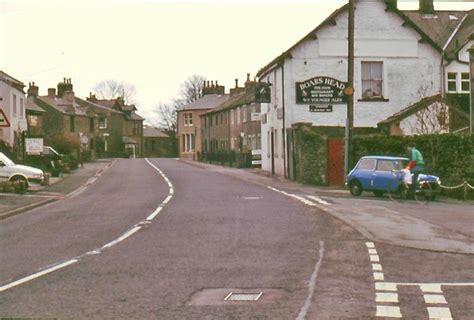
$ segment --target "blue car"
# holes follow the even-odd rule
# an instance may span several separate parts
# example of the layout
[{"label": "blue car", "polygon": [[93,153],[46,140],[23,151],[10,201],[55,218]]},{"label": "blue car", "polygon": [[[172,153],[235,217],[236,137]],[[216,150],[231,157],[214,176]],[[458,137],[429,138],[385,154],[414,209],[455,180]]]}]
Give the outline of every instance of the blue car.
[{"label": "blue car", "polygon": [[[355,196],[360,196],[363,191],[371,191],[377,196],[383,196],[384,193],[389,192],[394,193],[399,191],[403,184],[403,174],[399,171],[404,168],[409,159],[404,157],[378,156],[366,156],[361,158],[352,170],[347,177],[346,184],[349,188],[351,194]],[[433,200],[439,191],[440,180],[438,176],[420,174],[418,178],[418,184],[428,183],[431,190],[431,200]]]}]

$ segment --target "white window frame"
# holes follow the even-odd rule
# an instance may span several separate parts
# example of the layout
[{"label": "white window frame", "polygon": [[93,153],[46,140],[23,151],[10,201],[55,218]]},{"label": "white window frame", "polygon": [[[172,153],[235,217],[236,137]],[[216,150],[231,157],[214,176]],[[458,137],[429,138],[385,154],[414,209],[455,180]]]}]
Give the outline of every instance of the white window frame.
[{"label": "white window frame", "polygon": [[[105,117],[102,118],[99,118],[99,129],[107,129],[107,118]],[[101,119],[103,120],[103,125],[101,125]]]},{"label": "white window frame", "polygon": [[[458,90],[458,73],[456,72],[447,72],[446,77],[446,88],[447,92],[454,93],[456,93]],[[450,83],[454,83],[455,86],[454,90],[450,90],[449,87]],[[454,79],[449,79],[450,75],[454,75]]]},{"label": "white window frame", "polygon": [[[470,73],[468,72],[462,72],[460,78],[460,91],[464,93],[469,93],[470,91]],[[463,84],[466,83],[468,84],[468,89],[466,90],[463,89]],[[466,75],[467,73],[467,79],[463,79],[463,75]]]},{"label": "white window frame", "polygon": [[[368,61],[361,61],[360,68],[361,93],[361,100],[365,100],[369,101],[372,99],[376,100],[379,99],[385,99],[386,94],[385,93],[385,79],[384,72],[385,70],[384,61],[370,60],[366,60]],[[365,64],[370,64],[370,66],[377,64],[381,66],[381,79],[373,79],[372,77],[372,73],[371,71],[370,79],[364,79],[363,70],[364,63]],[[379,95],[364,97],[364,92],[368,90],[372,90],[369,88],[364,88],[364,82],[368,82],[367,81],[371,83],[374,82],[380,82],[380,89],[381,91]],[[372,84],[370,87],[373,88]]]}]

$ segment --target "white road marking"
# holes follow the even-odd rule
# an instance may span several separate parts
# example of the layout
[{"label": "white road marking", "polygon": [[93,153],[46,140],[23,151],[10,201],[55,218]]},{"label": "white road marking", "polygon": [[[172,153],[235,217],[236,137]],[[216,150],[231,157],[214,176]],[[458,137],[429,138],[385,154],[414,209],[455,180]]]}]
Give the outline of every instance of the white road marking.
[{"label": "white road marking", "polygon": [[452,316],[449,308],[443,307],[428,307],[427,310],[428,308],[429,319],[446,320],[452,320]]},{"label": "white road marking", "polygon": [[397,284],[393,283],[385,282],[376,282],[375,285],[376,290],[379,291],[392,291],[396,292],[397,290]]},{"label": "white road marking", "polygon": [[372,242],[366,242],[367,249],[368,248],[375,248],[375,244]]},{"label": "white road marking", "polygon": [[378,253],[376,249],[368,249],[369,254],[372,255],[377,255]]},{"label": "white road marking", "polygon": [[109,248],[121,242],[132,235],[136,232],[142,228],[143,227],[136,227],[128,231],[120,237],[114,240],[103,246],[100,250],[104,249]]},{"label": "white road marking", "polygon": [[420,287],[421,291],[425,292],[424,293],[428,292],[435,293],[442,293],[441,286],[440,284],[421,284]]},{"label": "white road marking", "polygon": [[312,275],[311,276],[309,286],[309,293],[304,304],[301,309],[296,319],[297,320],[304,320],[311,304],[311,302],[314,292],[316,282],[318,273],[321,266],[324,255],[324,241],[320,241],[319,243],[320,247],[319,252],[319,258],[316,264]]},{"label": "white road marking", "polygon": [[79,261],[77,259],[73,259],[71,260],[70,260],[52,267],[41,271],[26,277],[10,283],[0,287],[0,292],[4,291],[22,284],[40,277],[50,273],[66,267]]},{"label": "white road marking", "polygon": [[385,317],[398,318],[402,318],[401,312],[400,311],[400,307],[396,306],[391,306],[377,305],[377,309],[376,314],[377,317]]},{"label": "white road marking", "polygon": [[321,204],[326,205],[331,205],[330,203],[318,197],[309,195],[306,197],[311,199]]},{"label": "white road marking", "polygon": [[447,302],[444,296],[442,295],[425,294],[424,297],[425,303],[428,304],[447,304]]},{"label": "white road marking", "polygon": [[371,263],[372,262],[379,262],[380,260],[378,255],[369,255]]},{"label": "white road marking", "polygon": [[399,302],[398,297],[398,293],[393,293],[377,292],[376,295],[376,302],[389,303],[397,303]]},{"label": "white road marking", "polygon": [[[169,187],[169,194],[165,200],[144,220],[134,225],[134,227],[126,232],[118,238],[106,244],[99,249],[95,249],[85,253],[70,260],[47,269],[38,272],[31,275],[7,284],[0,286],[0,292],[7,290],[35,279],[80,261],[81,258],[85,256],[96,255],[100,254],[105,249],[110,248],[126,239],[141,229],[143,225],[149,223],[162,209],[164,205],[170,201],[174,193],[173,186],[169,179],[164,174],[161,170],[154,165],[147,159],[145,159],[146,162],[160,173],[167,183]],[[78,195],[86,189],[87,183],[86,185],[67,195],[63,198],[69,198]],[[90,179],[91,183],[95,181]]]},{"label": "white road marking", "polygon": [[384,279],[384,273],[380,272],[375,272],[373,273],[374,279],[374,280],[383,281]]},{"label": "white road marking", "polygon": [[375,271],[382,271],[382,267],[381,264],[372,264],[372,269]]},{"label": "white road marking", "polygon": [[246,200],[258,200],[263,199],[263,197],[251,196],[244,196],[243,199]]}]

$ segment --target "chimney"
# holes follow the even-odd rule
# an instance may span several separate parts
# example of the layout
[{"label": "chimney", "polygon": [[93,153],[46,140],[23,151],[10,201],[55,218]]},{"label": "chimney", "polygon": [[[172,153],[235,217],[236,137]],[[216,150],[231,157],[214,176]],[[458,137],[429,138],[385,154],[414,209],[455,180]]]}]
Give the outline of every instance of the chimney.
[{"label": "chimney", "polygon": [[57,87],[58,95],[59,97],[63,97],[63,93],[67,91],[73,91],[73,86],[71,80],[71,78],[63,78],[63,82],[58,83]]},{"label": "chimney", "polygon": [[225,94],[225,86],[223,86],[219,85],[217,79],[214,83],[214,81],[205,81],[204,84],[202,91],[202,95],[210,95],[212,94],[221,95]]},{"label": "chimney", "polygon": [[246,92],[251,92],[251,90],[255,90],[257,83],[256,81],[251,81],[250,77],[250,73],[247,73],[247,81],[245,83],[245,88]]},{"label": "chimney", "polygon": [[37,97],[39,93],[39,89],[38,86],[36,86],[34,82],[30,82],[32,83],[29,83],[29,87],[27,92],[27,96],[30,97]]},{"label": "chimney", "polygon": [[64,91],[62,97],[64,100],[74,105],[75,101],[75,95],[73,91]]},{"label": "chimney", "polygon": [[421,14],[426,15],[432,15],[435,13],[434,8],[433,0],[419,0],[419,10]]},{"label": "chimney", "polygon": [[396,10],[397,8],[397,0],[385,0],[386,6],[387,4],[387,9],[390,10]]},{"label": "chimney", "polygon": [[86,100],[94,103],[97,103],[98,101],[97,97],[91,92],[90,91],[89,97],[86,98]]},{"label": "chimney", "polygon": [[56,89],[54,88],[48,88],[48,97],[51,98],[55,98],[56,96]]},{"label": "chimney", "polygon": [[230,89],[229,92],[230,96],[233,96],[234,95],[245,91],[245,88],[243,87],[239,87],[238,84],[238,80],[236,77],[235,82],[235,88]]}]

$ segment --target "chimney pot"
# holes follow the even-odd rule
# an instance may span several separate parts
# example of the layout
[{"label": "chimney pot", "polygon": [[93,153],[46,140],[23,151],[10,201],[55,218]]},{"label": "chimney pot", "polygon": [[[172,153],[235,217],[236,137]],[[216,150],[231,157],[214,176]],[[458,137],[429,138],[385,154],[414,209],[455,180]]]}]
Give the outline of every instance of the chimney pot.
[{"label": "chimney pot", "polygon": [[238,80],[236,77],[235,82],[235,88],[238,88]]},{"label": "chimney pot", "polygon": [[251,81],[250,80],[250,73],[247,73],[247,82]]}]

